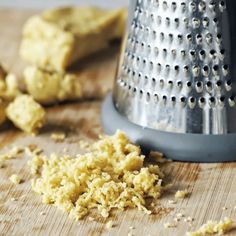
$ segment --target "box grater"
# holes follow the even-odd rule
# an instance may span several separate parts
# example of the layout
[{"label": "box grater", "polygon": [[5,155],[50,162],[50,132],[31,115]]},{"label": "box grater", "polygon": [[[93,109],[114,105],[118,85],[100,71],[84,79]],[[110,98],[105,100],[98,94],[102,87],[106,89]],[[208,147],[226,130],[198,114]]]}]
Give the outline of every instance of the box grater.
[{"label": "box grater", "polygon": [[121,52],[120,60],[112,98],[110,94],[104,102],[102,118],[105,131],[111,133],[118,129],[125,130],[132,140],[147,149],[153,149],[163,152],[168,158],[185,161],[212,162],[231,161],[236,160],[236,101],[235,97],[236,59],[236,2],[232,0],[175,0],[131,0],[130,4],[128,26]]}]

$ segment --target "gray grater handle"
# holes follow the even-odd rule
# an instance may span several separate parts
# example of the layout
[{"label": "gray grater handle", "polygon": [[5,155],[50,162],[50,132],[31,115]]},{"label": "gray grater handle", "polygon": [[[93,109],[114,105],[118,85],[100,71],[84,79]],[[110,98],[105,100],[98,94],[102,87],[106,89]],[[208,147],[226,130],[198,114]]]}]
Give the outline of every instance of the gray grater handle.
[{"label": "gray grater handle", "polygon": [[113,100],[111,95],[108,95],[102,107],[102,122],[105,132],[109,134],[114,134],[118,128],[126,133],[132,141],[140,145],[146,149],[159,151],[165,154],[167,158],[181,161],[200,162],[207,163],[235,161],[236,157],[236,134],[211,135],[195,134],[182,134],[159,131],[152,129],[142,127],[131,122],[117,111],[114,105]]}]

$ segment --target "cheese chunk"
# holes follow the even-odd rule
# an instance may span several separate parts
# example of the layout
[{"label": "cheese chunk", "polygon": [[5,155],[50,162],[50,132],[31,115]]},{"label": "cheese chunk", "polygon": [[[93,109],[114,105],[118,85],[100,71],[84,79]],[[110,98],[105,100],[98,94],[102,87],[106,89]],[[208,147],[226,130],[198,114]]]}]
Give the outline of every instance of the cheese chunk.
[{"label": "cheese chunk", "polygon": [[20,53],[23,59],[42,68],[45,68],[50,70],[63,71],[74,62],[102,49],[107,47],[112,39],[121,38],[124,31],[126,19],[126,10],[124,9],[114,10],[110,11],[92,7],[83,7],[79,8],[73,7],[65,7],[51,10],[45,12],[40,15],[32,16],[27,22],[24,27],[22,45],[21,43]]},{"label": "cheese chunk", "polygon": [[7,72],[3,67],[3,66],[0,65],[0,98],[6,101],[10,101],[14,99],[17,96],[21,94],[21,93],[18,87],[18,82],[17,78],[14,74],[8,73]]},{"label": "cheese chunk", "polygon": [[38,129],[42,127],[44,122],[45,115],[45,111],[41,106],[41,105],[34,101],[34,100],[31,96],[27,95],[21,95],[16,98],[13,102],[9,104],[6,110],[7,116],[17,127],[26,132],[31,133],[37,133]]},{"label": "cheese chunk", "polygon": [[68,73],[50,72],[40,69],[34,66],[27,66],[24,72],[24,79],[27,90],[30,95],[38,102],[42,104],[52,104],[58,102],[72,100],[77,100],[82,97],[82,92],[81,85],[76,75]]}]

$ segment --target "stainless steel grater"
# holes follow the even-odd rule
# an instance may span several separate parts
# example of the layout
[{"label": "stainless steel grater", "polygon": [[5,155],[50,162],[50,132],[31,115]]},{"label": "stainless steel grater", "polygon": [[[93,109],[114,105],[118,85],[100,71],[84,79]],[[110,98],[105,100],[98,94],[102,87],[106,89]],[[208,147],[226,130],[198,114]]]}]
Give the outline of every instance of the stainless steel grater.
[{"label": "stainless steel grater", "polygon": [[132,140],[140,144],[145,148],[158,150],[165,153],[167,157],[178,160],[208,162],[231,161],[236,160],[236,101],[235,97],[236,57],[236,2],[232,0],[136,0],[131,0],[130,4],[128,28],[122,48],[121,56],[114,88],[113,99],[109,95],[103,106],[103,123],[106,132],[113,133],[117,128],[126,131]]}]

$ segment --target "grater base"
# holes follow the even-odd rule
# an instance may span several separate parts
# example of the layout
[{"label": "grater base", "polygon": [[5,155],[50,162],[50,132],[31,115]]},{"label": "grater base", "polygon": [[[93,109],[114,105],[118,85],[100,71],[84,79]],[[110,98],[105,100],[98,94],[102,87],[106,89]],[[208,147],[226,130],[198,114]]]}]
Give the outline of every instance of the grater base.
[{"label": "grater base", "polygon": [[102,108],[102,124],[104,129],[107,134],[114,134],[119,129],[127,133],[127,134],[132,141],[141,146],[143,150],[154,150],[164,153],[167,158],[174,160],[192,162],[214,163],[219,162],[225,162],[236,161],[236,134],[218,135],[190,134],[180,134],[160,131],[143,127],[130,122],[127,118],[121,115],[115,108],[111,94],[109,94],[104,101]]}]

